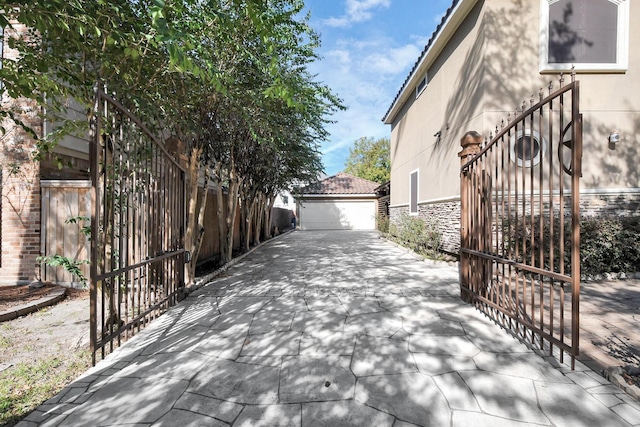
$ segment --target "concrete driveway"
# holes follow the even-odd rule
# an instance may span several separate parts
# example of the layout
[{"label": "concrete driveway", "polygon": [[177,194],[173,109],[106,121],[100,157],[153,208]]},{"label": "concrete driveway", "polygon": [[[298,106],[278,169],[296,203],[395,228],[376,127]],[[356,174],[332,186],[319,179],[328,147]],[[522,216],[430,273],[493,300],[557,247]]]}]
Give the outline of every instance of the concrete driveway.
[{"label": "concrete driveway", "polygon": [[188,426],[514,426],[525,425],[614,426],[640,425],[640,405],[579,362],[574,372],[552,359],[541,357],[459,299],[457,266],[425,262],[368,232],[295,232],[262,246],[206,286],[195,292],[18,425],[105,426],[119,425]]}]

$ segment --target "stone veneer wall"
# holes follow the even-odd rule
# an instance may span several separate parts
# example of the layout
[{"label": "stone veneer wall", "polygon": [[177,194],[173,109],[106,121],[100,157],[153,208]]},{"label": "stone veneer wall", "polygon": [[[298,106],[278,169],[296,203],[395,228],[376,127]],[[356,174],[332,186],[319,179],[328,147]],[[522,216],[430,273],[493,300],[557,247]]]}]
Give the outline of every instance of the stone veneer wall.
[{"label": "stone veneer wall", "polygon": [[635,216],[640,217],[640,192],[626,192],[624,193],[582,194],[580,201],[581,217],[610,216]]},{"label": "stone veneer wall", "polygon": [[[432,222],[440,231],[442,235],[442,250],[452,254],[458,254],[460,245],[460,201],[448,201],[450,202],[430,203],[418,204],[418,217],[423,220]],[[390,223],[397,224],[402,214],[409,215],[409,206],[400,206],[398,207],[390,207]]]},{"label": "stone veneer wall", "polygon": [[[580,206],[582,217],[613,216],[635,216],[640,217],[640,192],[606,193],[594,194],[589,193],[581,195]],[[460,247],[460,201],[455,201],[435,203],[425,203],[417,205],[419,212],[418,217],[424,220],[431,220],[441,232],[443,237],[443,251],[457,255]],[[390,219],[391,223],[397,224],[401,215],[409,215],[409,206],[390,207]]]}]

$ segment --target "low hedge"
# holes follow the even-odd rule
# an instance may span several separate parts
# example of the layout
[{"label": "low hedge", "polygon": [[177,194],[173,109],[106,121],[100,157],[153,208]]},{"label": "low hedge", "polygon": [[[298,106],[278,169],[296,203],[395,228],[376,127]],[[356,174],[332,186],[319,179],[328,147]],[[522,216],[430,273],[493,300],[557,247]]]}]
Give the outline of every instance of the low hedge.
[{"label": "low hedge", "polygon": [[[581,239],[580,243],[581,261],[581,275],[598,276],[608,273],[632,273],[640,272],[640,217],[586,217],[581,219]],[[441,251],[442,236],[434,223],[426,222],[420,218],[402,214],[397,223],[382,222],[381,231],[389,233],[389,238],[423,255],[437,259],[444,255]],[[544,242],[543,252],[545,259],[545,268],[550,268],[550,223],[547,219],[543,222],[542,239],[540,233],[539,216],[532,221],[535,225],[532,230],[529,222],[526,227],[520,227],[512,238],[505,241],[505,249],[514,253],[517,244],[521,254],[522,248],[526,248],[527,260],[520,256],[519,262],[531,263],[531,255],[538,257],[540,253],[540,242]],[[570,219],[566,217],[564,233],[564,268],[567,273],[571,272],[570,257],[571,251],[570,244],[571,224]],[[558,272],[560,263],[559,250],[561,240],[559,230],[559,218],[554,218],[554,270]],[[515,222],[504,219],[502,223],[504,236],[509,235],[509,226]],[[535,264],[540,265],[537,258]]]}]

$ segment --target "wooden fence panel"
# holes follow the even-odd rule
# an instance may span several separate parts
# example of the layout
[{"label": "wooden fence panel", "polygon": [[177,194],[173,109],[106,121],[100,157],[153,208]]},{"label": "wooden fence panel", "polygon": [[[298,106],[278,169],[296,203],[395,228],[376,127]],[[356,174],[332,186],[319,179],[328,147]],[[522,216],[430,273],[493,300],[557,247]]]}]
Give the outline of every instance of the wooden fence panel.
[{"label": "wooden fence panel", "polygon": [[[85,217],[89,218],[91,214],[91,181],[42,180],[41,185],[42,200],[41,207],[41,256],[47,256],[60,255],[78,261],[89,260],[90,243],[86,236],[81,232],[82,226],[89,226],[89,221],[76,223],[65,223],[72,218]],[[66,271],[61,267],[42,265],[40,271],[42,281],[53,282],[67,286],[78,287],[82,285],[79,279]],[[82,264],[80,268],[85,277],[89,277],[89,264]]]}]

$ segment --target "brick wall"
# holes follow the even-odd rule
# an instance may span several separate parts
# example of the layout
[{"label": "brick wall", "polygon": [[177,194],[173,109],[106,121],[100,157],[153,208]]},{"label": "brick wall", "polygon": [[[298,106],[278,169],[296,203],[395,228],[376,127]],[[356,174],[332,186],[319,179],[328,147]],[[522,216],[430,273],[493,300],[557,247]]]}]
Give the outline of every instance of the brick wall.
[{"label": "brick wall", "polygon": [[[37,258],[40,254],[40,187],[39,182],[40,168],[37,162],[32,161],[31,154],[34,148],[34,140],[21,129],[5,121],[4,126],[7,132],[0,137],[0,167],[2,171],[2,185],[0,205],[1,226],[0,285],[7,284],[27,283],[33,281],[36,277]],[[34,105],[24,100],[11,101],[16,110],[22,110],[20,114],[23,121],[37,131],[41,132],[41,122]]]},{"label": "brick wall", "polygon": [[[36,277],[37,265],[37,258],[40,254],[40,165],[32,160],[32,154],[35,144],[33,138],[10,120],[4,120],[2,124],[6,132],[0,135],[0,159],[1,181],[0,216],[1,231],[0,270],[0,285],[26,283],[33,281]],[[42,121],[39,114],[40,111],[33,101],[22,99],[16,100],[4,97],[1,101],[3,110],[12,110],[15,115],[39,134],[42,134]],[[16,24],[13,29],[5,31],[5,37],[10,37],[17,33],[24,33],[24,27]],[[5,42],[3,58],[15,58],[18,53],[8,48]]]}]

